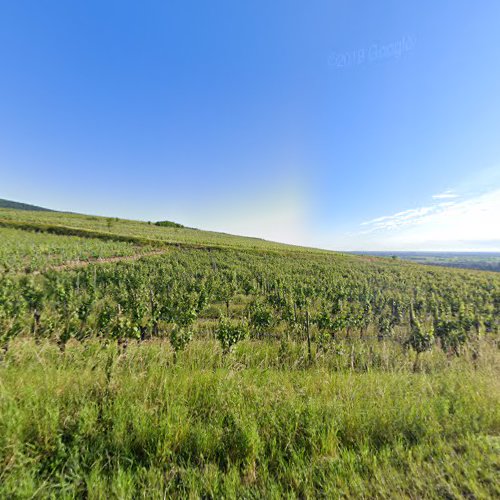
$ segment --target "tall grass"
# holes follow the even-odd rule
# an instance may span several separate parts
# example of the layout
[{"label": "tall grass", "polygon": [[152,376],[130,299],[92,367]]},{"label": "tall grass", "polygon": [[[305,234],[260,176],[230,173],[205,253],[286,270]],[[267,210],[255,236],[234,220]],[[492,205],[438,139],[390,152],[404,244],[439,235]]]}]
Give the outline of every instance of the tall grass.
[{"label": "tall grass", "polygon": [[[330,353],[316,357],[311,366],[300,346],[265,342],[243,342],[230,356],[223,357],[216,343],[199,340],[178,356],[175,366],[167,342],[131,343],[125,350],[114,344],[71,342],[62,353],[56,345],[19,339],[12,342],[0,365],[0,498],[51,497],[127,498],[202,497],[294,498],[341,497],[486,498],[500,495],[496,474],[500,465],[500,399],[498,351],[485,345],[476,367],[465,358],[449,358],[437,352],[426,354],[420,373],[412,373],[410,356],[390,344],[355,354],[365,361],[351,365],[350,354]],[[392,363],[375,362],[375,354],[385,349]],[[349,360],[335,365],[332,361],[343,356]]]}]

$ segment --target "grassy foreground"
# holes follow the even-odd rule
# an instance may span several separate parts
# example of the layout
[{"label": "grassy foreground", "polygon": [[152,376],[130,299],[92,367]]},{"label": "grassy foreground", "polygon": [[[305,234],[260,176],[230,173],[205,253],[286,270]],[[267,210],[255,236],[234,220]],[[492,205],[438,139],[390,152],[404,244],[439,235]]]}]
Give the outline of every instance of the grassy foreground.
[{"label": "grassy foreground", "polygon": [[[0,498],[58,497],[119,498],[221,497],[266,498],[364,497],[369,498],[499,498],[500,414],[499,353],[495,345],[483,346],[481,358],[474,364],[465,356],[451,358],[438,351],[424,354],[420,373],[413,373],[410,357],[388,342],[376,343],[370,353],[371,362],[360,360],[350,369],[333,363],[342,353],[326,353],[307,367],[302,346],[275,342],[244,341],[229,355],[224,357],[215,341],[193,341],[174,363],[168,341],[131,342],[126,349],[99,341],[69,342],[63,353],[54,343],[20,338],[12,341],[0,364]],[[396,364],[380,363],[376,353],[399,359]]]},{"label": "grassy foreground", "polygon": [[0,498],[499,498],[500,444],[500,274],[428,267],[392,259],[345,255],[210,232],[95,216],[0,209]]}]

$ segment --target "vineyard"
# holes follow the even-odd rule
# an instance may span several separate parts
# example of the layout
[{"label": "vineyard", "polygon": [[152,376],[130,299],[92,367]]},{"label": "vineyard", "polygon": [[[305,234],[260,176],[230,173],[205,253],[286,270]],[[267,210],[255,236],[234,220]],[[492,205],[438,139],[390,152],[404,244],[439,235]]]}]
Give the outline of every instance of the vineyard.
[{"label": "vineyard", "polygon": [[498,480],[500,441],[499,333],[500,317],[500,275],[488,272],[440,268],[391,259],[341,254],[180,227],[82,215],[0,209],[0,497],[67,496],[144,498],[182,495],[196,497],[353,497],[486,498],[500,495]]}]

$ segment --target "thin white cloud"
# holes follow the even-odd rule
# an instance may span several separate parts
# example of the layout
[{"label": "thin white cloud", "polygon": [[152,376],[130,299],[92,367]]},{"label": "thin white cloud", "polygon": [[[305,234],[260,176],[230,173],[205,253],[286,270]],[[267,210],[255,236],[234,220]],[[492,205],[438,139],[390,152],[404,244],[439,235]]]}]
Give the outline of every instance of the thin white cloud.
[{"label": "thin white cloud", "polygon": [[397,229],[409,225],[418,223],[423,217],[434,211],[438,207],[432,206],[427,206],[414,209],[411,209],[400,212],[393,215],[381,217],[364,222],[360,225],[369,227],[368,231],[364,231],[365,234],[371,232],[379,230],[386,230]]},{"label": "thin white cloud", "polygon": [[[356,245],[366,248],[421,249],[472,249],[476,248],[498,250],[500,245],[500,188],[496,188],[464,199],[453,201],[440,201],[452,196],[434,196],[435,203],[430,205],[403,211],[392,215],[380,217],[362,223],[363,228],[358,234]],[[453,197],[458,198],[459,194]]]},{"label": "thin white cloud", "polygon": [[451,199],[458,198],[459,195],[455,193],[451,190],[448,190],[443,192],[432,196],[433,199],[438,199],[436,200],[443,199]]}]

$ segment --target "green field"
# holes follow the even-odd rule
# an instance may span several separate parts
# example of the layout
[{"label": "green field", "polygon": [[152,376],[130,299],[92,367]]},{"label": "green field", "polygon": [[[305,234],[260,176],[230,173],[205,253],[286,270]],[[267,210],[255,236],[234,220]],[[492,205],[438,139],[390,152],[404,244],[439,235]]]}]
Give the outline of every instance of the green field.
[{"label": "green field", "polygon": [[290,250],[301,247],[279,244],[255,238],[242,237],[207,231],[201,231],[189,228],[164,227],[139,221],[56,212],[34,212],[0,208],[0,226],[36,230],[61,234],[92,236],[123,241],[131,241],[145,244],[170,245],[177,244],[186,246],[203,247],[267,250],[280,250],[286,247]]},{"label": "green field", "polygon": [[63,213],[0,209],[0,498],[382,498],[494,498],[500,496],[500,355],[498,334],[500,315],[500,277],[499,273],[431,267],[388,258],[347,255],[186,228],[164,227],[144,222]]},{"label": "green field", "polygon": [[51,234],[30,232],[17,229],[2,228],[0,232],[2,239],[0,246],[0,261],[5,272],[19,272],[24,271],[25,273],[38,272],[77,261],[83,263],[98,259],[103,259],[114,257],[134,256],[152,250],[144,246],[140,246],[125,242],[104,241],[97,238],[86,238],[71,236],[59,236]]}]

